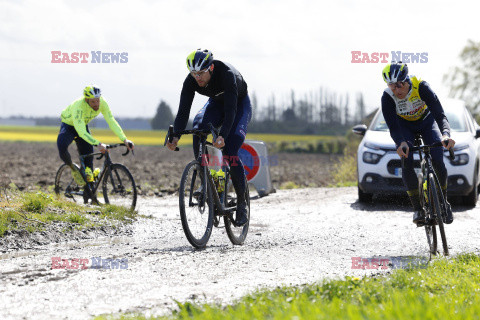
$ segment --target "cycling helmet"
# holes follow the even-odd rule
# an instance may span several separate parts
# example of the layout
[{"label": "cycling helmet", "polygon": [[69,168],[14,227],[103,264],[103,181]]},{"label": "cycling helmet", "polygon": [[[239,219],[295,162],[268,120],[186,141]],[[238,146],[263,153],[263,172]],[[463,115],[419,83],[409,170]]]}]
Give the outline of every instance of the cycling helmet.
[{"label": "cycling helmet", "polygon": [[86,86],[84,90],[84,97],[87,98],[99,98],[101,95],[101,91],[98,87],[92,86]]},{"label": "cycling helmet", "polygon": [[399,62],[393,62],[389,64],[383,69],[382,74],[384,81],[388,84],[399,82],[402,82],[408,79],[408,68],[407,64],[401,62],[401,61]]},{"label": "cycling helmet", "polygon": [[209,67],[213,62],[213,53],[208,50],[197,49],[189,54],[187,58],[187,66],[190,72],[203,70]]}]

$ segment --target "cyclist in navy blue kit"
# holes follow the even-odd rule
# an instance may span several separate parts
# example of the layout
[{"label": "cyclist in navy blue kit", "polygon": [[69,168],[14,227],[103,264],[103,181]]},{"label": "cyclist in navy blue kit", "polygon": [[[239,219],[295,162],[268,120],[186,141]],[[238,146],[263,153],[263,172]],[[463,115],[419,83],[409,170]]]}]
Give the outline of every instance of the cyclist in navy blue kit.
[{"label": "cyclist in navy blue kit", "polygon": [[[231,178],[237,195],[237,210],[235,225],[242,226],[248,222],[247,213],[247,205],[245,197],[245,193],[247,186],[243,164],[238,156],[238,152],[245,139],[248,124],[251,120],[252,110],[247,90],[247,85],[241,74],[230,64],[213,59],[213,54],[208,50],[197,49],[187,56],[187,66],[190,71],[183,84],[178,112],[174,124],[174,132],[185,130],[190,113],[192,103],[196,92],[209,97],[208,101],[195,117],[193,124],[194,129],[208,129],[208,123],[212,123],[216,127],[221,127],[218,138],[214,141],[214,146],[218,148],[224,147],[223,154],[229,161]],[[199,138],[193,135],[193,146],[195,158],[199,157]],[[176,147],[180,137],[176,135],[171,143],[167,143],[167,147],[173,151]]]},{"label": "cyclist in navy blue kit", "polygon": [[[402,174],[402,178],[414,210],[413,221],[418,226],[423,226],[425,222],[425,214],[419,200],[418,182],[413,163],[413,154],[409,152],[409,147],[413,147],[414,137],[417,132],[421,134],[425,144],[432,144],[441,140],[444,147],[448,149],[453,148],[455,141],[450,138],[450,127],[442,106],[437,96],[430,87],[428,83],[414,76],[409,76],[407,64],[401,62],[388,64],[381,73],[388,86],[384,91],[381,101],[383,115],[390,130],[390,134],[396,145],[398,156],[407,158]],[[431,153],[433,165],[439,179],[445,200],[447,199],[447,171],[443,159],[443,148],[432,148]],[[447,215],[445,223],[453,223],[453,216],[450,204],[447,201]]]}]

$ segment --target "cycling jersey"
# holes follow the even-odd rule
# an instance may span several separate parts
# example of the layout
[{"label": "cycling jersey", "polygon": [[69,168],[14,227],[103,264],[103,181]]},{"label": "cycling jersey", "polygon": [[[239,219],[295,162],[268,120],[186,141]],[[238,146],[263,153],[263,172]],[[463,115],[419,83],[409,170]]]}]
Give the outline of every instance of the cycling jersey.
[{"label": "cycling jersey", "polygon": [[209,83],[204,87],[199,86],[193,76],[189,74],[184,81],[180,99],[179,109],[174,124],[174,132],[178,132],[184,130],[187,124],[190,113],[192,103],[196,92],[209,97],[215,101],[223,105],[224,113],[224,120],[220,131],[220,135],[225,138],[229,135],[231,129],[237,112],[237,102],[247,96],[247,85],[242,76],[234,67],[227,63],[222,62],[218,60],[213,61],[214,66]]},{"label": "cycling jersey", "polygon": [[96,111],[91,108],[83,97],[76,100],[62,111],[61,118],[63,123],[67,124],[74,127],[78,134],[78,136],[92,145],[98,145],[100,142],[91,135],[87,130],[87,124],[96,117],[100,113],[102,113],[111,130],[115,133],[120,140],[125,141],[126,137],[122,129],[113,116],[107,103],[102,96],[100,99],[99,109]]},{"label": "cycling jersey", "polygon": [[401,127],[410,126],[416,123],[420,123],[429,116],[432,115],[437,123],[442,134],[450,137],[450,127],[442,106],[436,95],[432,90],[427,82],[420,79],[412,75],[407,82],[410,87],[410,91],[404,99],[398,99],[390,88],[385,89],[381,100],[382,104],[382,111],[386,122],[390,130],[390,134],[397,146],[406,140],[402,132]]}]

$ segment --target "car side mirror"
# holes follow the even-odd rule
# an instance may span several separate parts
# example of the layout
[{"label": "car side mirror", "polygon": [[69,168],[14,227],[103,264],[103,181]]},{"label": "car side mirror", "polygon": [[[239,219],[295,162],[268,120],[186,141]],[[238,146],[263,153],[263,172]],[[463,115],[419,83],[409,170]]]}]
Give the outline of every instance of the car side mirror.
[{"label": "car side mirror", "polygon": [[476,131],[475,138],[479,138],[480,136],[480,128],[477,128]]},{"label": "car side mirror", "polygon": [[[357,134],[358,135],[364,136],[366,132],[367,128],[368,127],[364,124],[360,124],[355,126],[352,128],[353,133]],[[477,130],[477,134],[479,133]]]}]

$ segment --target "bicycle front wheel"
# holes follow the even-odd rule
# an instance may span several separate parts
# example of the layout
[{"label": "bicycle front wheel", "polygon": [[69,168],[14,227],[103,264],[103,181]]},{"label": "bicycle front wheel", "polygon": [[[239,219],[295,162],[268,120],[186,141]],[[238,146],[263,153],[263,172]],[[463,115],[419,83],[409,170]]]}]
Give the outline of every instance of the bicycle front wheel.
[{"label": "bicycle front wheel", "polygon": [[179,201],[180,215],[183,229],[189,243],[196,248],[204,248],[209,240],[213,226],[214,206],[210,188],[207,186],[206,191],[203,185],[205,178],[204,170],[198,161],[194,160],[187,165],[182,175],[179,192]]},{"label": "bicycle front wheel", "polygon": [[[55,185],[54,190],[56,194],[60,197],[65,198],[71,200],[75,202],[80,201],[80,203],[83,203],[83,188],[77,184],[72,176],[71,168],[67,165],[63,163],[57,171],[55,179]],[[79,170],[78,165],[74,164],[77,168]]]},{"label": "bicycle front wheel", "polygon": [[433,211],[438,227],[442,241],[444,253],[445,257],[449,255],[449,252],[446,238],[442,216],[442,207],[444,208],[445,206],[442,192],[440,187],[437,183],[435,176],[431,173],[429,176],[429,196],[431,203],[432,201],[431,207]]},{"label": "bicycle front wheel", "polygon": [[426,218],[427,222],[424,227],[425,227],[426,235],[430,253],[432,255],[437,255],[437,235],[435,226],[431,222],[435,222],[434,217],[432,220],[433,215],[432,210],[429,206],[429,203],[426,201],[423,189],[423,178],[419,180],[418,190],[419,194],[420,204],[422,208],[426,208]]},{"label": "bicycle front wheel", "polygon": [[112,164],[107,168],[104,176],[103,177],[103,183],[102,188],[105,204],[120,206],[130,209],[132,211],[135,209],[137,198],[136,184],[128,168],[121,164]]},{"label": "bicycle front wheel", "polygon": [[[249,193],[248,182],[246,181],[246,185],[245,198],[247,202],[247,214],[248,222],[243,226],[239,227],[235,227],[232,222],[229,216],[227,214],[224,218],[224,222],[226,231],[229,239],[235,245],[242,245],[246,238],[249,229],[250,215],[250,198]],[[230,179],[229,180],[226,187],[227,193],[225,199],[225,207],[229,207],[236,206],[236,194],[232,183]]]}]

